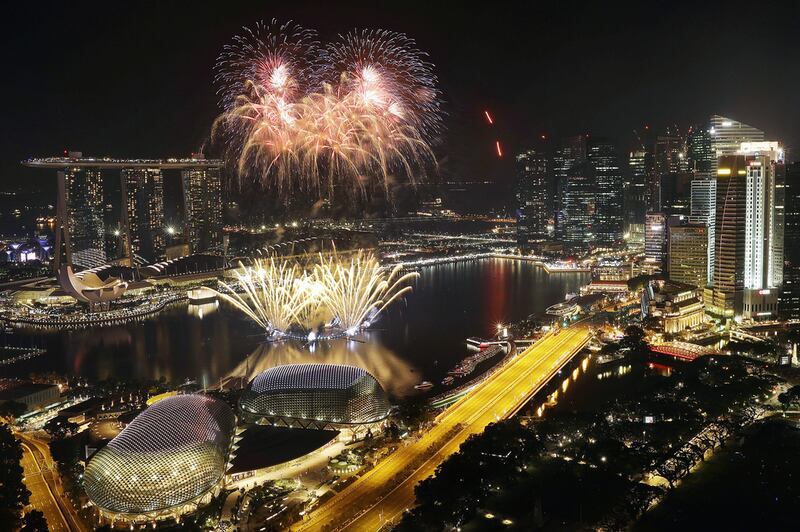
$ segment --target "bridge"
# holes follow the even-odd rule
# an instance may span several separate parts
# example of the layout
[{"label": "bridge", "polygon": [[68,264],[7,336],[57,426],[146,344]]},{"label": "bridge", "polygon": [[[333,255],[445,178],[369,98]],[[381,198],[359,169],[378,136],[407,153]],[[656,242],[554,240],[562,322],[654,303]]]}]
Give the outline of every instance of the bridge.
[{"label": "bridge", "polygon": [[452,454],[456,453],[469,436],[480,433],[491,423],[515,415],[539,391],[578,353],[585,347],[591,337],[591,331],[586,324],[576,324],[569,328],[548,334],[508,363],[439,415],[434,426],[417,440],[402,446],[348,486],[313,510],[292,528],[297,531],[326,530],[377,530],[399,519],[405,510],[413,506],[415,499],[414,489],[418,482],[434,474],[436,468]]},{"label": "bridge", "polygon": [[650,344],[650,348],[653,352],[670,356],[684,360],[692,361],[701,356],[716,353],[715,349],[684,342],[665,342],[663,343]]}]

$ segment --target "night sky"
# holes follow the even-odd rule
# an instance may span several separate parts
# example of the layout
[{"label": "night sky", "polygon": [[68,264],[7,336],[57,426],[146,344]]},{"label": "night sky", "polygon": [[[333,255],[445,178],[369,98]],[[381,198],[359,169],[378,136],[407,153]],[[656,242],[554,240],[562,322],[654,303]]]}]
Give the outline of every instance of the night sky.
[{"label": "night sky", "polygon": [[[723,114],[764,129],[770,138],[783,139],[790,148],[800,146],[800,36],[798,4],[757,3],[653,2],[633,8],[609,7],[605,1],[583,6],[578,2],[376,2],[338,6],[338,2],[216,2],[208,6],[195,2],[53,2],[12,2],[4,5],[2,18],[3,100],[5,104],[0,152],[0,188],[49,177],[19,166],[21,158],[59,154],[68,147],[92,155],[159,157],[188,154],[204,145],[217,110],[212,68],[220,50],[242,26],[276,17],[317,29],[325,41],[355,27],[383,28],[408,33],[431,56],[444,94],[447,132],[439,149],[440,174],[448,178],[510,180],[510,156],[499,162],[494,156],[494,138],[500,138],[508,153],[543,133],[552,137],[588,132],[617,139],[623,151],[631,148],[633,128],[700,122],[711,113]],[[481,113],[489,108],[496,117],[496,130],[490,132]]]}]

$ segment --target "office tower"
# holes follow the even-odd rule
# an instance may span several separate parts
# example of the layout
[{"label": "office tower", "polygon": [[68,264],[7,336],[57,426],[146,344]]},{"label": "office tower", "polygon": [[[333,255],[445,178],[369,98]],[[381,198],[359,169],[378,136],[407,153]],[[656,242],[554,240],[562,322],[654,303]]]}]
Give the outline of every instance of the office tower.
[{"label": "office tower", "polygon": [[548,192],[548,178],[551,168],[549,157],[544,148],[532,148],[516,156],[517,174],[516,190],[517,210],[517,233],[519,245],[524,247],[533,242],[542,240],[546,238],[548,221],[552,214],[550,198]]},{"label": "office tower", "polygon": [[[59,220],[60,228],[66,230],[67,236],[57,242],[63,244],[67,262],[79,268],[90,268],[102,265],[106,262],[104,235],[102,178],[99,168],[67,167],[58,173],[59,187],[59,201],[63,202],[63,215],[66,220]],[[56,254],[60,261],[61,250],[57,248]]]},{"label": "office tower", "polygon": [[706,297],[706,309],[712,314],[720,318],[729,319],[741,314],[743,301],[744,279],[744,261],[745,247],[747,180],[747,158],[742,155],[726,155],[719,158],[717,168],[715,236],[715,255],[713,285],[710,298]]},{"label": "office tower", "polygon": [[616,149],[613,143],[604,139],[593,139],[588,143],[587,159],[592,166],[595,178],[595,215],[593,225],[594,238],[597,243],[603,245],[610,245],[621,240],[623,213],[622,207],[623,193],[623,177]]},{"label": "office tower", "polygon": [[648,200],[647,179],[647,160],[649,156],[647,152],[643,150],[636,150],[629,153],[628,166],[628,177],[625,184],[624,203],[624,214],[626,228],[632,224],[644,224],[644,216],[647,211]]},{"label": "office tower", "polygon": [[706,233],[708,238],[707,253],[707,263],[708,269],[707,274],[706,285],[711,285],[713,281],[714,263],[714,252],[716,211],[715,213],[717,183],[715,179],[698,179],[691,181],[691,207],[689,219],[691,223],[705,225],[707,229]]},{"label": "office tower", "polygon": [[780,314],[783,319],[800,320],[800,162],[795,162],[786,166],[785,195],[784,254],[784,263],[783,282],[780,299]]},{"label": "office tower", "polygon": [[647,213],[645,224],[645,268],[652,272],[663,271],[667,248],[666,242],[667,232],[667,216],[663,213]]},{"label": "office tower", "polygon": [[553,165],[552,176],[554,195],[553,193],[555,235],[557,239],[564,239],[566,235],[566,194],[570,170],[573,166],[586,160],[586,140],[584,136],[580,135],[563,139],[553,153]]},{"label": "office tower", "polygon": [[691,175],[685,171],[662,174],[660,183],[661,205],[661,211],[668,215],[688,215],[690,211],[690,207]]},{"label": "office tower", "polygon": [[712,146],[711,137],[708,124],[690,128],[689,134],[687,140],[687,150],[688,170],[692,175],[694,179],[714,179],[714,171],[716,167],[716,154]]},{"label": "office tower", "polygon": [[197,253],[217,248],[222,245],[222,201],[220,171],[220,167],[195,167],[182,170],[182,176],[184,203],[184,212],[187,242],[191,253]]},{"label": "office tower", "polygon": [[712,175],[717,171],[719,158],[723,156],[737,154],[743,142],[759,142],[765,140],[764,132],[754,127],[732,119],[718,115],[712,115],[709,122],[709,131],[712,151],[714,155],[713,164],[711,171]]},{"label": "office tower", "polygon": [[135,259],[140,258],[147,262],[154,262],[163,258],[165,253],[165,232],[163,178],[161,168],[126,168],[121,171],[121,189],[123,201],[122,216],[122,231],[126,240],[124,244],[126,257]]},{"label": "office tower", "polygon": [[564,241],[572,246],[585,247],[594,240],[593,225],[596,214],[596,193],[595,180],[593,168],[587,161],[574,164],[567,173],[567,184],[564,196]]},{"label": "office tower", "polygon": [[667,271],[670,280],[692,285],[701,289],[706,285],[707,277],[708,244],[707,229],[704,224],[682,223],[668,227]]},{"label": "office tower", "polygon": [[[653,157],[654,166],[650,178],[650,210],[657,212],[665,212],[665,199],[669,199],[668,203],[672,203],[672,196],[665,198],[664,185],[672,186],[672,182],[678,179],[677,174],[685,172],[687,167],[686,154],[686,140],[678,131],[676,127],[666,129],[666,134],[657,136],[654,146]],[[667,193],[673,193],[669,189]]]},{"label": "office tower", "polygon": [[744,142],[739,153],[746,157],[746,191],[744,265],[744,296],[742,316],[746,319],[756,319],[766,317],[777,317],[778,294],[783,281],[784,195],[785,170],[783,149],[778,142]]}]

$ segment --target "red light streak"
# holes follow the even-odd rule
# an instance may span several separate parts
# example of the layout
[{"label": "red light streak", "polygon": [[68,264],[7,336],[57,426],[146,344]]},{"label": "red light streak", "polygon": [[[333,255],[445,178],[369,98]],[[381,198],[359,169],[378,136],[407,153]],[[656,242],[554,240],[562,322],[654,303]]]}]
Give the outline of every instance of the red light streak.
[{"label": "red light streak", "polygon": [[484,113],[487,120],[490,125],[493,125],[494,123],[493,119],[488,110],[485,110]]},{"label": "red light streak", "polygon": [[503,157],[503,153],[501,147],[500,140],[496,141],[496,149],[498,157],[502,158]]}]

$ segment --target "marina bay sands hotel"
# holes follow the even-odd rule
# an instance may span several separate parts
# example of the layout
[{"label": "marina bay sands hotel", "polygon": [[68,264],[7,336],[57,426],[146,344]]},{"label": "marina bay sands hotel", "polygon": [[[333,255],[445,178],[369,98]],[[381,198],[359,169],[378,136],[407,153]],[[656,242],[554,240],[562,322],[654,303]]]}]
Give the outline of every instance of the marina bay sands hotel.
[{"label": "marina bay sands hotel", "polygon": [[[55,269],[64,256],[66,262],[79,268],[92,268],[113,261],[121,265],[132,266],[136,263],[149,263],[173,257],[216,249],[222,245],[222,203],[220,170],[223,162],[217,159],[206,159],[202,154],[193,154],[190,158],[150,159],[85,158],[81,152],[69,152],[66,157],[34,158],[21,162],[24,166],[57,170],[58,188],[56,228]],[[115,170],[120,172],[121,207],[119,228],[113,231],[119,244],[119,250],[113,258],[108,256],[106,245],[107,230],[104,221],[103,173]],[[165,221],[163,173],[166,169],[180,172],[183,197],[183,229],[167,227]]]}]

